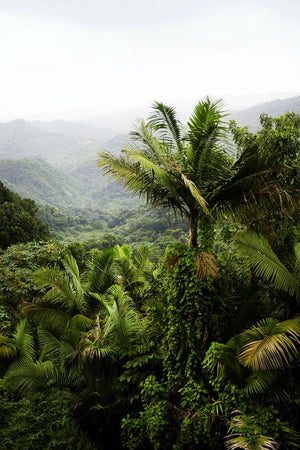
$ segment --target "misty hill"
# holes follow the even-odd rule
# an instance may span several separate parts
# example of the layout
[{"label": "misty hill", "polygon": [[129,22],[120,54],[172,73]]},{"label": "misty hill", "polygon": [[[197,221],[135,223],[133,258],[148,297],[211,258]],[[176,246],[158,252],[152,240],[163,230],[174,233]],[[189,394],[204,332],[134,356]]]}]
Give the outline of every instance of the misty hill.
[{"label": "misty hill", "polygon": [[137,199],[133,197],[118,184],[103,176],[97,166],[95,161],[90,161],[85,163],[69,174],[61,170],[54,167],[49,163],[37,157],[33,157],[28,159],[12,160],[2,160],[0,163],[0,178],[7,187],[21,196],[25,198],[30,198],[41,204],[48,204],[60,207],[90,207],[102,209],[112,209],[116,208],[121,209],[136,206],[140,203]]},{"label": "misty hill", "polygon": [[0,178],[9,189],[17,193],[24,198],[30,198],[39,203],[48,203],[57,206],[72,206],[80,201],[80,196],[77,189],[76,180],[58,169],[54,168],[51,164],[36,157],[29,158],[31,159],[9,160],[2,160],[0,164]]},{"label": "misty hill", "polygon": [[103,142],[109,139],[115,135],[115,134],[111,129],[107,128],[92,126],[87,124],[76,122],[70,122],[62,120],[44,121],[39,121],[37,120],[28,122],[31,126],[38,129],[48,133],[54,133],[69,136],[87,137],[99,140],[99,141]]},{"label": "misty hill", "polygon": [[248,125],[251,130],[256,129],[260,126],[259,118],[262,113],[265,113],[273,117],[278,117],[288,112],[293,112],[300,115],[300,96],[292,97],[293,98],[279,99],[263,103],[244,110],[239,111],[235,111],[231,113],[231,118],[237,121],[238,124],[243,125]]},{"label": "misty hill", "polygon": [[42,122],[42,121],[27,122],[22,119],[18,119],[7,123],[0,123],[0,177],[8,187],[23,197],[32,199],[39,203],[48,203],[52,205],[65,207],[70,206],[105,208],[124,208],[137,203],[122,187],[103,176],[96,162],[98,150],[102,150],[117,154],[127,140],[127,135],[113,135],[110,130],[103,128],[98,128],[83,124],[63,121]]},{"label": "misty hill", "polygon": [[41,158],[60,168],[72,166],[95,156],[97,152],[109,138],[114,136],[108,129],[92,127],[87,125],[61,121],[45,122],[27,122],[21,119],[17,119],[6,123],[0,123],[0,159],[17,159],[35,157]]},{"label": "misty hill", "polygon": [[124,133],[128,133],[134,126],[135,122],[140,119],[144,118],[148,115],[150,110],[149,105],[144,105],[137,107],[129,107],[125,109],[127,110],[122,110],[106,114],[101,114],[89,117],[84,119],[84,123],[90,126],[99,127],[107,127],[110,129],[118,130],[118,132]]},{"label": "misty hill", "polygon": [[[0,123],[0,178],[9,188],[25,198],[31,198],[39,203],[65,207],[87,207],[105,209],[128,208],[141,202],[133,197],[118,184],[113,182],[109,177],[104,177],[96,164],[97,152],[103,150],[115,154],[119,153],[129,139],[128,134],[115,135],[108,128],[57,120],[50,122],[35,121],[27,122],[21,119],[5,123]],[[259,116],[263,112],[273,116],[279,116],[288,111],[300,112],[300,96],[286,99],[268,102],[240,111],[232,113],[231,117],[237,120],[238,124],[243,125],[248,124],[253,130],[259,126]]]}]

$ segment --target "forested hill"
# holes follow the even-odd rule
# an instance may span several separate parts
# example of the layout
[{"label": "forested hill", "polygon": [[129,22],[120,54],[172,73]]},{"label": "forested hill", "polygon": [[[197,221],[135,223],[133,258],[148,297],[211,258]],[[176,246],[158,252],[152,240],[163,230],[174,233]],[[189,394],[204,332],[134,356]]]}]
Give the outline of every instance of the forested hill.
[{"label": "forested hill", "polygon": [[292,97],[293,98],[279,99],[275,100],[256,105],[250,108],[239,111],[233,111],[231,114],[231,118],[235,119],[239,125],[248,125],[250,129],[257,129],[260,123],[259,118],[260,114],[264,113],[269,115],[273,117],[278,117],[287,112],[293,112],[300,115],[300,96]]},{"label": "forested hill", "polygon": [[91,157],[94,157],[97,151],[108,140],[113,137],[115,133],[106,129],[93,127],[82,124],[72,123],[62,121],[44,122],[28,122],[22,119],[18,119],[5,123],[0,123],[0,159],[17,159],[37,156],[61,168],[71,166],[75,163],[79,163]]},{"label": "forested hill", "polygon": [[138,200],[125,191],[121,186],[105,177],[103,177],[96,164],[96,159],[91,160],[81,164],[68,173],[60,169],[56,168],[49,163],[37,157],[15,160],[2,160],[0,163],[0,178],[7,187],[21,196],[25,198],[31,198],[38,203],[53,205],[59,207],[90,207],[104,209],[109,208],[124,208],[138,205]]},{"label": "forested hill", "polygon": [[46,203],[58,206],[72,206],[85,199],[80,199],[80,192],[78,192],[78,185],[73,178],[62,171],[53,167],[50,163],[36,157],[17,160],[2,160],[0,167],[0,178],[7,187],[21,196],[25,198],[31,198],[35,201],[41,203]]},{"label": "forested hill", "polygon": [[[81,123],[75,123],[58,120],[50,122],[35,121],[27,122],[21,119],[17,119],[6,123],[0,123],[0,178],[8,187],[22,196],[34,199],[38,203],[48,204],[60,207],[87,207],[113,210],[137,206],[140,202],[125,191],[122,187],[103,175],[96,164],[98,150],[108,151],[116,156],[128,141],[128,134],[120,134],[107,128]],[[259,126],[259,115],[263,112],[277,117],[287,111],[300,112],[300,96],[261,104],[245,110],[232,113],[230,117],[235,119],[240,125],[249,125],[253,130]],[[115,121],[115,127],[119,122],[121,130],[121,122]]]}]

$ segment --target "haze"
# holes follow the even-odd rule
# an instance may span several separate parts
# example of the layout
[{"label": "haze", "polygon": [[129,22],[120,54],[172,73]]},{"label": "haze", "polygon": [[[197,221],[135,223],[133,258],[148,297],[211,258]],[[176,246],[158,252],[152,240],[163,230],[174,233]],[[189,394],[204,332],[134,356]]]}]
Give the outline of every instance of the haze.
[{"label": "haze", "polygon": [[1,103],[0,120],[9,120],[17,117],[51,119],[59,118],[78,119],[94,114],[106,115],[115,111],[148,105],[155,100],[160,100],[184,107],[195,102],[206,94],[224,99],[232,109],[247,106],[256,102],[300,94],[299,83],[300,2],[296,0],[263,0],[239,1],[213,0],[209,3],[201,0],[154,0],[150,2],[134,0],[84,0],[0,0],[0,37],[2,44],[1,57],[0,88]]}]

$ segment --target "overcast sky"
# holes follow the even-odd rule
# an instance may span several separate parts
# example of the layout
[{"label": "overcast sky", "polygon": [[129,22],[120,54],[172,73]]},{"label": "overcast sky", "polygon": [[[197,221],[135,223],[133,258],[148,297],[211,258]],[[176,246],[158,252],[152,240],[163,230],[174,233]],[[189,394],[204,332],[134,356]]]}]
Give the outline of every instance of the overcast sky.
[{"label": "overcast sky", "polygon": [[300,0],[116,0],[0,0],[0,40],[1,44],[0,97],[0,121],[18,117],[38,117],[39,113],[44,113],[43,118],[69,118],[114,111],[152,103],[155,99],[173,103],[195,102],[207,94],[225,99],[231,107],[253,103],[258,99],[282,97],[300,94],[299,82],[300,78],[299,50],[300,40]]}]

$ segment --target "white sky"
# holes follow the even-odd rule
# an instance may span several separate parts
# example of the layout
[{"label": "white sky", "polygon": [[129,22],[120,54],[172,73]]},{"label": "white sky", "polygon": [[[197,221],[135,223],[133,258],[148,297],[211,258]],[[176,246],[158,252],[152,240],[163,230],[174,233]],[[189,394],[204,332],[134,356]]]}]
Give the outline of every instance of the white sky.
[{"label": "white sky", "polygon": [[150,104],[156,99],[174,104],[188,101],[195,102],[207,94],[225,99],[233,107],[262,99],[299,95],[300,66],[299,61],[300,31],[300,0],[174,0],[0,0],[0,40],[1,44],[0,97],[0,121],[18,117],[38,117],[39,112],[49,119],[101,114],[140,105]]}]

